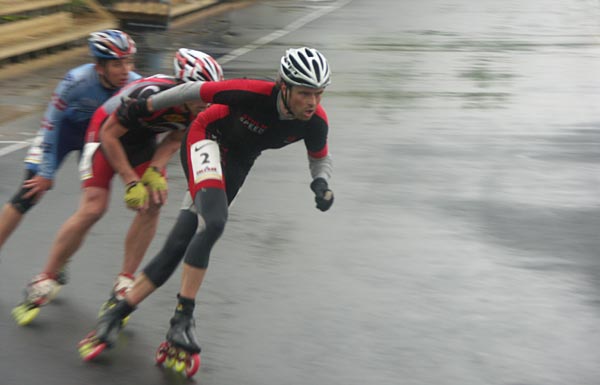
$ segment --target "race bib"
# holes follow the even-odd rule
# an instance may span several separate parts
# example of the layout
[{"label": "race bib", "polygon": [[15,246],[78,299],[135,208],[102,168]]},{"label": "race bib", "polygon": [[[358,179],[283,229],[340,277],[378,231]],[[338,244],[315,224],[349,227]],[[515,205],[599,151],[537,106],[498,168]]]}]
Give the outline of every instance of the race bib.
[{"label": "race bib", "polygon": [[202,140],[192,144],[189,149],[192,166],[194,185],[208,179],[215,179],[221,181],[223,180],[222,173],[219,148],[216,142],[209,140]]},{"label": "race bib", "polygon": [[88,142],[83,147],[81,159],[79,164],[79,168],[80,178],[83,181],[89,179],[93,176],[92,169],[92,159],[94,154],[101,144],[98,142]]}]

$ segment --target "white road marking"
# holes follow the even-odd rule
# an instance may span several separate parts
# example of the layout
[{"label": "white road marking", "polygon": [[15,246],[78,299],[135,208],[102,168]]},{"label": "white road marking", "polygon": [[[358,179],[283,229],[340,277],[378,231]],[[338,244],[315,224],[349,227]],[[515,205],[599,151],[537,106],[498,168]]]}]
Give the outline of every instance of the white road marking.
[{"label": "white road marking", "polygon": [[236,49],[220,58],[218,61],[222,65],[237,58],[258,48],[267,44],[292,32],[297,30],[307,24],[325,15],[345,6],[353,0],[341,0],[331,5],[319,9],[312,13],[308,14],[292,23],[285,28],[278,30],[258,39],[251,43],[243,47]]}]

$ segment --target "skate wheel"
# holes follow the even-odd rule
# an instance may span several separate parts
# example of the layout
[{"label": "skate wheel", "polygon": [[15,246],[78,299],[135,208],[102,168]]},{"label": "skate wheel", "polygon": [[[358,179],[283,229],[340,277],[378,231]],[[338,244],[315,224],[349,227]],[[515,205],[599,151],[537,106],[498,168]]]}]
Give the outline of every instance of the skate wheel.
[{"label": "skate wheel", "polygon": [[13,308],[12,313],[13,317],[19,326],[25,326],[32,322],[36,318],[40,311],[39,307],[32,307],[28,304],[23,304]]},{"label": "skate wheel", "polygon": [[160,365],[164,363],[167,357],[168,348],[168,344],[167,342],[163,342],[158,348],[155,355],[155,360],[157,365]]},{"label": "skate wheel", "polygon": [[186,368],[187,364],[186,360],[183,360],[177,359],[173,367],[174,371],[178,373],[183,374],[183,373]]},{"label": "skate wheel", "polygon": [[198,370],[200,366],[200,355],[196,353],[188,357],[187,362],[185,373],[188,378],[191,378]]},{"label": "skate wheel", "polygon": [[78,343],[78,348],[81,348],[82,346],[91,342],[93,337],[95,336],[95,331],[91,331]]},{"label": "skate wheel", "polygon": [[177,352],[175,348],[170,346],[167,353],[167,357],[164,363],[165,367],[169,368],[173,367],[176,361],[177,356]]},{"label": "skate wheel", "polygon": [[107,346],[105,342],[99,343],[95,341],[90,341],[90,342],[81,346],[79,350],[81,356],[84,361],[88,361],[92,360],[98,356],[101,352],[105,350]]},{"label": "skate wheel", "polygon": [[166,360],[164,362],[164,366],[167,368],[172,368],[174,366],[175,362],[176,361],[174,357],[167,356]]}]

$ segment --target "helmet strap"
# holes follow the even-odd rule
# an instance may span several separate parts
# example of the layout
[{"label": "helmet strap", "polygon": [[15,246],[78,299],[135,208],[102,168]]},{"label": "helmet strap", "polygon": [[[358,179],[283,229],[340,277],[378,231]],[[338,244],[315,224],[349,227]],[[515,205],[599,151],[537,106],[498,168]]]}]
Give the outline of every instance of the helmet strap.
[{"label": "helmet strap", "polygon": [[289,93],[290,95],[292,86],[284,82],[285,86],[285,91],[284,93],[282,89],[281,91],[282,101],[283,105],[287,112],[286,116],[295,118],[295,117],[288,103]]}]

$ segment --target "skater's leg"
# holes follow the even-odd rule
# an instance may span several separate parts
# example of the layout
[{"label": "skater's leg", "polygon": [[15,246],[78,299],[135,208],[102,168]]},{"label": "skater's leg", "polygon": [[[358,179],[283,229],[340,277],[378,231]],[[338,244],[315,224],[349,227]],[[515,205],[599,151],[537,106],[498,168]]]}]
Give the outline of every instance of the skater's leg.
[{"label": "skater's leg", "polygon": [[91,227],[101,218],[107,207],[110,192],[106,189],[97,187],[86,187],[83,191],[83,196],[78,209],[61,227],[52,245],[48,260],[43,271],[48,274],[56,274],[66,263],[74,253],[78,250]]},{"label": "skater's leg", "polygon": [[143,212],[138,212],[135,217],[128,231],[125,242],[125,253],[121,272],[127,274],[133,275],[139,266],[150,244],[155,235],[158,223],[160,211],[160,206],[151,202],[149,209]]},{"label": "skater's leg", "polygon": [[134,283],[134,273],[137,269],[145,253],[155,234],[157,226],[160,209],[157,205],[151,204],[150,208],[146,211],[137,213],[129,229],[125,243],[125,255],[123,261],[122,269],[115,281],[109,298],[102,306],[99,314],[102,315],[106,310],[125,298],[126,293],[130,291]]},{"label": "skater's leg", "polygon": [[182,279],[180,291],[180,295],[187,298],[195,298],[199,290],[205,276],[207,269],[205,268],[197,268],[184,262],[182,274]]},{"label": "skater's leg", "polygon": [[[23,197],[28,193],[30,189],[22,187],[15,194],[10,201],[5,204],[0,215],[0,250],[7,240],[18,227],[26,213],[36,204],[40,197],[38,196],[33,196],[26,198]],[[24,180],[26,180],[31,178],[37,173],[33,170],[26,169]]]},{"label": "skater's leg", "polygon": [[127,292],[126,299],[130,305],[137,305],[141,302],[157,288],[163,285],[173,273],[179,264],[197,228],[198,220],[196,214],[188,209],[180,210],[178,218],[162,248],[159,252],[148,264],[136,278],[133,287]]},{"label": "skater's leg", "polygon": [[108,190],[94,187],[84,188],[83,196],[78,210],[63,225],[53,243],[49,257],[43,272],[35,277],[26,288],[26,299],[13,310],[13,315],[18,324],[24,325],[30,322],[36,317],[40,307],[52,300],[57,293],[61,285],[57,281],[57,274],[79,247],[91,226],[100,218],[105,211],[108,199]]},{"label": "skater's leg", "polygon": [[133,286],[126,294],[125,299],[130,305],[137,305],[143,301],[147,297],[154,292],[158,288],[153,283],[144,273],[141,273],[136,276]]},{"label": "skater's leg", "polygon": [[180,295],[186,298],[195,298],[203,280],[208,266],[210,251],[223,232],[227,220],[228,214],[227,196],[224,190],[215,188],[206,188],[199,190],[194,198],[194,202],[199,215],[200,224],[198,233],[194,236],[184,256],[184,263]]},{"label": "skater's leg", "polygon": [[16,209],[11,203],[6,203],[3,207],[2,211],[0,215],[0,249],[6,241],[18,226],[24,216],[21,212]]}]

